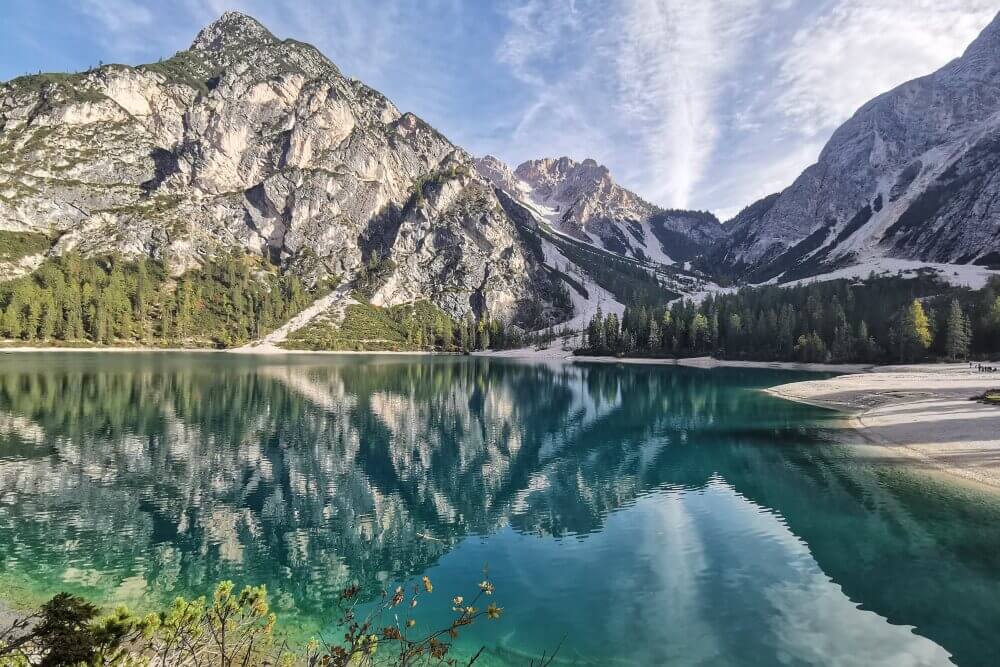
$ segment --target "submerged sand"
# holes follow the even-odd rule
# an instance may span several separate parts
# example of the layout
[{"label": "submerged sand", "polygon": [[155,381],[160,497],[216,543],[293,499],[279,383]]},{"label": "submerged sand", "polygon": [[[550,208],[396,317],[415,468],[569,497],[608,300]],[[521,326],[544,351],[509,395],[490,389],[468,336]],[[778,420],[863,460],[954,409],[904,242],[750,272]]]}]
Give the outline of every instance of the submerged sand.
[{"label": "submerged sand", "polygon": [[1000,491],[1000,407],[984,404],[971,399],[1000,386],[1000,374],[980,373],[966,364],[883,367],[867,373],[844,375],[823,380],[790,383],[769,389],[768,393],[787,399],[838,410],[850,415],[849,425],[868,441],[884,446],[894,455],[905,455],[911,463],[948,473]]}]

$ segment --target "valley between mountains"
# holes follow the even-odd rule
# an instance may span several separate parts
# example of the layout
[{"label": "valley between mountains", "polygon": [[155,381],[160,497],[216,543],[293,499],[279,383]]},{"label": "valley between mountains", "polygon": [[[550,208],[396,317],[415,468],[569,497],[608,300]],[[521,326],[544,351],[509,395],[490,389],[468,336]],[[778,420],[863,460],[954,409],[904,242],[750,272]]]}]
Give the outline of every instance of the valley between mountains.
[{"label": "valley between mountains", "polygon": [[1000,264],[1000,18],[995,19],[959,60],[870,101],[836,132],[815,163],[787,189],[754,203],[725,225],[708,212],[663,209],[615,183],[608,169],[592,159],[542,158],[513,167],[492,156],[474,157],[416,115],[401,111],[383,94],[344,74],[316,48],[276,36],[251,16],[230,11],[198,33],[189,49],[147,66],[106,65],[80,73],[36,74],[0,84],[0,333],[9,340],[77,345],[243,346],[263,343],[310,349],[402,350],[501,347],[523,344],[538,332],[585,329],[597,311],[622,317],[627,307],[654,309],[754,285],[797,285],[817,279],[851,281],[887,271],[960,287],[982,288]]}]

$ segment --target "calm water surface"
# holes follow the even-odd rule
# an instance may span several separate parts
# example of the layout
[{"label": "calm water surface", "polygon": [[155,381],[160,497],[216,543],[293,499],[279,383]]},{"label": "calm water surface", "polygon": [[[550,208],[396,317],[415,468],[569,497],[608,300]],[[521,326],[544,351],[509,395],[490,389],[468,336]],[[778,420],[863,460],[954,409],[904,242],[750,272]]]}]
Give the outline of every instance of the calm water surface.
[{"label": "calm water surface", "polygon": [[465,647],[487,646],[489,664],[517,664],[559,644],[564,664],[623,665],[690,664],[993,664],[1000,650],[1000,514],[997,503],[888,466],[832,441],[832,413],[771,398],[755,389],[807,376],[776,371],[542,364],[465,358],[331,357],[247,358],[227,355],[57,353],[0,355],[0,598],[31,605],[60,590],[139,607],[209,591],[218,580],[266,584],[287,630],[301,636],[327,629],[338,590],[356,581],[368,596],[397,581],[428,574],[437,592],[421,602],[421,623],[446,622],[452,594],[472,592],[486,562],[506,616],[501,621],[472,628]]}]

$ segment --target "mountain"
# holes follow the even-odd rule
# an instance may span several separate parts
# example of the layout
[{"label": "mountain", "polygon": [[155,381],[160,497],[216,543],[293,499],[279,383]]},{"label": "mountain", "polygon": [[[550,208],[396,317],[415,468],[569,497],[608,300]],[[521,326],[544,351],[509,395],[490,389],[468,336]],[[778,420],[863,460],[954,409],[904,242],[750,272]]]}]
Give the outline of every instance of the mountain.
[{"label": "mountain", "polygon": [[653,205],[613,181],[608,168],[591,159],[577,162],[567,157],[526,161],[513,170],[492,155],[476,161],[477,170],[497,187],[530,206],[556,231],[622,256],[669,265],[686,261],[707,250],[724,235],[722,226],[712,214],[690,211],[667,211]]},{"label": "mountain", "polygon": [[[229,11],[198,34],[190,48],[158,63],[139,66],[109,65],[78,74],[46,74],[17,78],[0,86],[0,228],[9,233],[37,233],[50,240],[52,247],[18,260],[18,269],[30,270],[43,260],[73,250],[92,256],[115,254],[164,260],[173,276],[233,251],[260,256],[274,268],[296,274],[310,285],[332,278],[347,286],[364,282],[370,302],[379,307],[428,299],[452,317],[489,317],[537,328],[572,316],[563,287],[500,204],[492,186],[476,173],[470,156],[417,116],[399,111],[384,95],[344,75],[312,45],[277,38],[250,16]],[[315,315],[352,297],[342,289],[315,308]]]},{"label": "mountain", "polygon": [[834,133],[817,160],[787,189],[753,204],[725,225],[728,236],[701,261],[702,266],[715,266],[753,282],[801,278],[854,264],[877,264],[884,258],[951,264],[1000,264],[1000,115],[1000,16],[996,17],[961,57],[932,74],[909,82],[868,102]]},{"label": "mountain", "polygon": [[[0,335],[13,338],[137,342],[240,344],[250,339],[307,346],[348,341],[360,349],[391,345],[425,348],[427,339],[453,340],[449,318],[467,340],[499,322],[534,331],[561,324],[579,328],[598,310],[621,315],[627,303],[652,306],[717,290],[709,276],[752,282],[788,281],[857,264],[874,266],[883,260],[986,265],[1000,262],[1000,220],[993,204],[1000,191],[1000,27],[995,20],[963,56],[936,73],[906,84],[868,103],[835,133],[819,158],[790,188],[753,204],[724,226],[710,213],[660,209],[614,181],[608,169],[594,160],[536,159],[511,168],[495,157],[474,158],[420,118],[400,111],[384,95],[345,75],[313,46],[276,37],[252,17],[229,11],[198,34],[189,48],[155,64],[107,65],[81,73],[28,75],[0,84],[0,272]],[[155,267],[117,267],[108,257],[155,260]],[[53,273],[45,267],[80,254],[92,264],[63,266]],[[211,334],[191,332],[211,318]]]}]

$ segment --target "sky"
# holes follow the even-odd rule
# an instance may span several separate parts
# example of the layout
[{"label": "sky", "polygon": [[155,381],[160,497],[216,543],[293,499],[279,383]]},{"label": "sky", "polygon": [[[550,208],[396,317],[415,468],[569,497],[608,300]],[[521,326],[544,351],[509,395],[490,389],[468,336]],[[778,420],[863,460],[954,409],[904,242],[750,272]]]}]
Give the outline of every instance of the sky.
[{"label": "sky", "polygon": [[150,63],[188,47],[200,28],[232,8],[258,17],[275,35],[314,43],[346,73],[385,93],[400,109],[416,113],[474,155],[494,154],[512,165],[538,157],[593,158],[609,167],[615,180],[660,206],[714,211],[723,221],[757,199],[787,187],[817,156],[832,132],[867,100],[910,79],[930,73],[960,54],[997,13],[997,0],[94,0],[0,0],[0,81],[37,71],[78,71],[101,62]]}]

